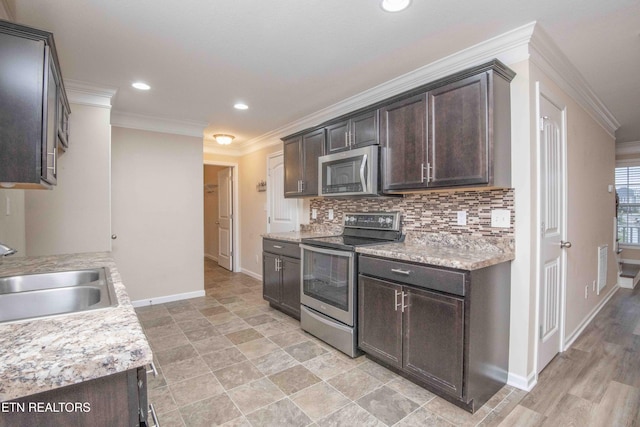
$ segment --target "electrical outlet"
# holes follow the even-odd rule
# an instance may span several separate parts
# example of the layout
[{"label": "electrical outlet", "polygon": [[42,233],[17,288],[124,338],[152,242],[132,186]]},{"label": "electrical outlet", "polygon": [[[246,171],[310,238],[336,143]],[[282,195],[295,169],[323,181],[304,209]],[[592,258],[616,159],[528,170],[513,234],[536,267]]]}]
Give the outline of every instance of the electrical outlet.
[{"label": "electrical outlet", "polygon": [[259,255],[257,254],[256,253],[255,258],[256,264],[259,264]]},{"label": "electrical outlet", "polygon": [[585,294],[584,298],[587,299],[588,297],[588,290],[589,286],[587,284],[585,287]]},{"label": "electrical outlet", "polygon": [[314,208],[313,207],[311,215],[312,219],[317,219],[317,210],[318,209]]},{"label": "electrical outlet", "polygon": [[328,212],[328,218],[329,220],[333,220],[334,218],[334,211],[333,209],[329,209]]},{"label": "electrical outlet", "polygon": [[510,210],[502,209],[496,209],[491,211],[491,226],[498,228],[510,228],[510,217],[511,215]]},{"label": "electrical outlet", "polygon": [[465,211],[458,211],[457,214],[457,225],[463,225],[461,226],[467,225],[467,212]]}]

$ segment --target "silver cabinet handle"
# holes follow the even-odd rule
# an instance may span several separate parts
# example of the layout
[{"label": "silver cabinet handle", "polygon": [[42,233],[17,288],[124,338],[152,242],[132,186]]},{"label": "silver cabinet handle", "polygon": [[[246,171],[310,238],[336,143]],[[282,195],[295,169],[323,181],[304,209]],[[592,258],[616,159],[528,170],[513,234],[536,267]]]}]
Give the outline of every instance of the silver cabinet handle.
[{"label": "silver cabinet handle", "polygon": [[407,308],[409,307],[405,305],[405,297],[406,295],[404,291],[403,290],[401,297],[401,310],[404,314],[405,310],[405,308]]},{"label": "silver cabinet handle", "polygon": [[368,155],[364,154],[360,169],[360,177],[362,185],[363,192],[365,193],[367,192],[367,188],[365,176],[365,171],[367,160],[367,156]]},{"label": "silver cabinet handle", "polygon": [[572,246],[571,242],[565,241],[561,241],[560,243],[560,247],[563,248],[567,248],[567,249],[572,247]]},{"label": "silver cabinet handle", "polygon": [[284,246],[278,245],[273,245],[273,248],[282,249],[283,247]]},{"label": "silver cabinet handle", "polygon": [[398,297],[400,296],[401,292],[397,290],[394,290],[395,296],[394,307],[394,311],[397,311],[400,306],[401,308],[401,304],[399,303],[398,302]]},{"label": "silver cabinet handle", "polygon": [[424,163],[421,163],[421,180],[419,181],[424,182],[425,178],[425,173],[424,175],[425,168]]},{"label": "silver cabinet handle", "polygon": [[160,425],[158,421],[157,415],[154,408],[153,404],[149,404],[149,412],[151,415],[153,422],[154,422],[153,426],[148,426],[151,427],[160,427]]},{"label": "silver cabinet handle", "polygon": [[279,260],[280,259],[276,258],[274,260],[274,268],[276,272],[279,271],[278,266],[278,262]]},{"label": "silver cabinet handle", "polygon": [[150,370],[147,370],[146,373],[149,374],[153,374],[154,377],[157,377],[158,375],[158,374],[157,370],[153,361],[149,364]]},{"label": "silver cabinet handle", "polygon": [[403,275],[408,276],[411,274],[411,271],[404,270],[398,269],[391,269],[392,272],[395,273]]},{"label": "silver cabinet handle", "polygon": [[348,147],[350,145],[349,140],[349,135],[348,131],[345,131],[345,147]]},{"label": "silver cabinet handle", "polygon": [[53,170],[55,173],[56,169],[56,157],[57,159],[55,148],[53,152],[47,152],[47,156],[52,156],[53,160],[53,165],[51,166],[47,166],[47,169]]}]

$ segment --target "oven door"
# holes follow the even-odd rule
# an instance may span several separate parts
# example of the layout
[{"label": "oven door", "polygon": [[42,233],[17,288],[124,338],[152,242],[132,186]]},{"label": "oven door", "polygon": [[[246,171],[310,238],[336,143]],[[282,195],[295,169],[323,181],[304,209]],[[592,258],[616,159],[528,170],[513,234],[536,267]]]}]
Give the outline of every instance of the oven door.
[{"label": "oven door", "polygon": [[354,296],[355,272],[355,252],[329,249],[305,245],[301,245],[301,304],[302,304],[343,323],[349,326],[354,326],[355,322]]}]

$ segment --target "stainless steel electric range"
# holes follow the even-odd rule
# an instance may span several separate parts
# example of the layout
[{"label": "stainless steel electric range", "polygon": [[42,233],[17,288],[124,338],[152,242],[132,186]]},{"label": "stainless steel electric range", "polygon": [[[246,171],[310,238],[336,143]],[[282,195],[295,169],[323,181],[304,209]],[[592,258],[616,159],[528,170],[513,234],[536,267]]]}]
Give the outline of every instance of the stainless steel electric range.
[{"label": "stainless steel electric range", "polygon": [[343,235],[302,239],[301,246],[301,325],[302,329],[321,339],[341,351],[353,357],[358,356],[357,343],[357,282],[357,257],[355,251],[358,246],[382,244],[402,241],[404,237],[401,232],[400,212],[369,212],[367,213],[345,213],[343,220],[344,224]]}]

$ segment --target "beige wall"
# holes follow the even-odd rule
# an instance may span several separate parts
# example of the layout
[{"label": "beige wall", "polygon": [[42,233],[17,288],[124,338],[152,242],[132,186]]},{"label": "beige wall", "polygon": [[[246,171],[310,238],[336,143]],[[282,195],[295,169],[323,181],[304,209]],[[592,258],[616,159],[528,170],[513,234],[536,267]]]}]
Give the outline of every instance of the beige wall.
[{"label": "beige wall", "polygon": [[38,255],[101,251],[111,250],[110,229],[111,225],[110,192],[110,112],[109,108],[71,104],[70,127],[70,143],[67,152],[58,158],[58,185],[52,190],[25,190],[26,251],[29,256]]},{"label": "beige wall", "polygon": [[113,254],[131,299],[139,304],[164,302],[169,299],[178,299],[204,294],[203,235],[203,182],[202,139],[198,138],[114,127],[112,133],[112,183],[113,205],[113,232],[119,236],[113,243]]},{"label": "beige wall", "polygon": [[0,189],[0,242],[14,249],[18,250],[18,253],[12,256],[26,256],[26,241],[25,218],[24,210],[25,204],[25,190],[17,190],[13,189],[9,190]]},{"label": "beige wall", "polygon": [[[572,248],[566,251],[567,256],[565,337],[568,341],[603,299],[614,287],[617,281],[617,268],[613,244],[614,237],[613,224],[615,213],[615,192],[608,192],[608,186],[614,184],[615,155],[615,141],[588,113],[541,72],[536,67],[532,67],[532,81],[540,81],[567,106],[567,189],[567,239],[572,242]],[[592,291],[593,281],[597,279],[598,246],[608,245],[607,285],[599,296]],[[584,298],[586,286],[588,286],[588,299]]]},{"label": "beige wall", "polygon": [[220,189],[216,187],[218,184],[218,172],[228,167],[224,166],[204,165],[204,185],[214,185],[216,188],[208,191],[205,188],[204,193],[204,256],[217,260],[219,249],[218,224],[217,224],[219,212],[218,206],[219,206],[218,200]]},{"label": "beige wall", "polygon": [[[617,273],[613,242],[614,194],[608,192],[607,186],[614,183],[615,151],[614,140],[593,120],[589,114],[529,60],[509,66],[518,73],[511,86],[512,104],[512,184],[515,189],[516,223],[516,258],[512,265],[510,356],[510,374],[523,384],[535,381],[535,370],[537,331],[536,316],[537,266],[537,175],[536,82],[540,81],[567,109],[567,237],[574,245],[567,252],[568,261],[566,293],[565,344],[571,340],[615,286]],[[593,281],[597,279],[597,248],[601,245],[609,245],[607,285],[600,296],[592,292]],[[583,295],[588,284],[589,295],[586,300]]]}]

